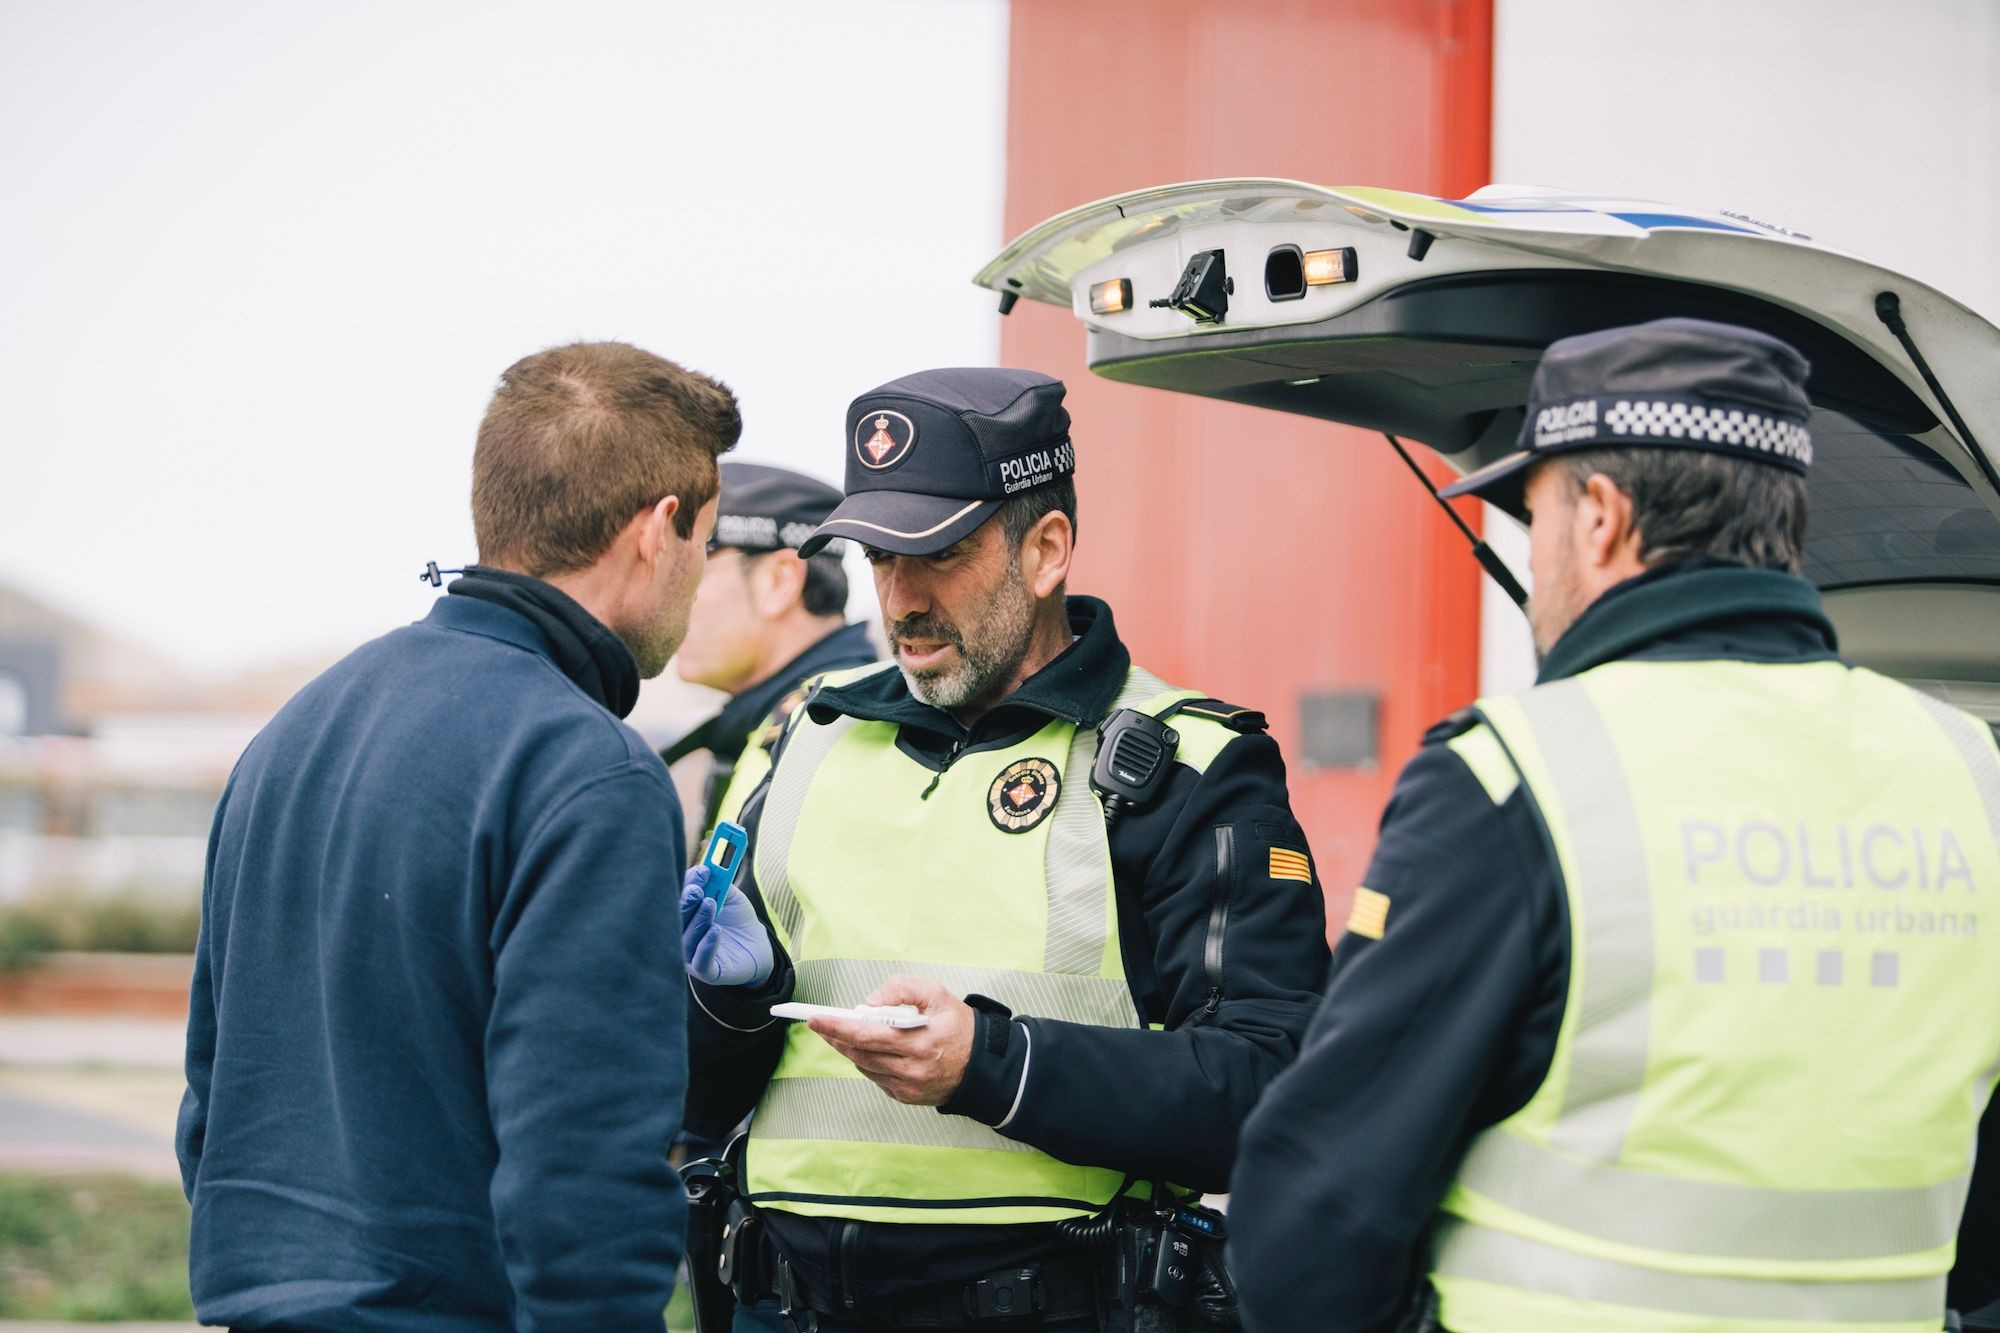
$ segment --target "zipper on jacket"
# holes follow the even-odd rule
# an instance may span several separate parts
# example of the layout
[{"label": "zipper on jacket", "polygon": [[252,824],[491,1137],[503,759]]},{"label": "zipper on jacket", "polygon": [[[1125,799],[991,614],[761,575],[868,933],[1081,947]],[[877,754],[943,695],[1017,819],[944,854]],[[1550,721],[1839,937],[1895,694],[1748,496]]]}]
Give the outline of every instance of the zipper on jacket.
[{"label": "zipper on jacket", "polygon": [[841,1226],[838,1242],[838,1279],[840,1300],[844,1309],[851,1312],[856,1308],[856,1296],[853,1285],[853,1269],[861,1239],[859,1223],[852,1221],[844,1221]]},{"label": "zipper on jacket", "polygon": [[1226,825],[1215,829],[1216,849],[1215,880],[1203,957],[1203,964],[1209,995],[1199,1018],[1211,1018],[1218,1010],[1224,995],[1223,972],[1225,934],[1235,879],[1235,844],[1233,827]]},{"label": "zipper on jacket", "polygon": [[961,737],[953,742],[942,763],[929,784],[920,795],[920,800],[927,800],[936,789],[945,773],[965,748],[968,737]]}]

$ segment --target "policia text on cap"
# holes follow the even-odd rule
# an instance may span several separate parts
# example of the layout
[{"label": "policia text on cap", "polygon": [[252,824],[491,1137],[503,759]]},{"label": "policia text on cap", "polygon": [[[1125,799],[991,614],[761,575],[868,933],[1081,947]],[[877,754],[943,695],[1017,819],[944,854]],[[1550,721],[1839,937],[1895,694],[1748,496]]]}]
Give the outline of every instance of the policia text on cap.
[{"label": "policia text on cap", "polygon": [[1976,1132],[1993,1086],[2000,1043],[2000,757],[1986,725],[1917,691],[1842,661],[1816,589],[1798,576],[1811,452],[1805,362],[1790,346],[1744,329],[1671,319],[1554,343],[1536,372],[1521,452],[1450,487],[1530,515],[1539,685],[1523,694],[1487,699],[1437,727],[1401,776],[1301,1061],[1274,1083],[1245,1130],[1232,1204],[1232,1254],[1251,1330],[1860,1330],[1939,1330]]},{"label": "policia text on cap", "polygon": [[[1228,1186],[1238,1126],[1266,1082],[1294,1055],[1326,963],[1322,901],[1287,794],[1281,757],[1260,716],[1169,685],[1132,663],[1103,602],[1064,594],[1075,530],[1074,455],[1060,381],[1015,370],[940,370],[906,377],[857,398],[846,419],[846,499],[801,551],[838,536],[862,542],[874,571],[894,663],[828,677],[793,716],[767,783],[745,806],[751,862],[718,916],[695,890],[683,898],[694,974],[689,1125],[721,1131],[756,1104],[738,1179],[768,1238],[744,1261],[804,1326],[949,1327],[1009,1322],[1097,1330],[1100,1308],[1140,1299],[1107,1291],[1122,1231],[1109,1206],[1129,1189],[1158,1242],[1148,1251],[1166,1288],[1156,1328],[1197,1327],[1197,1284],[1178,1259],[1207,1218],[1174,1222],[1174,1197]],[[768,1006],[790,999],[840,1006],[914,1004],[929,1026],[904,1032],[852,1021],[773,1022]],[[1146,733],[1094,783],[1099,724],[1119,713]],[[1139,761],[1150,744],[1164,756],[1149,790]],[[1099,789],[1121,792],[1114,820]],[[1208,1275],[1210,1307],[1226,1303]]]}]

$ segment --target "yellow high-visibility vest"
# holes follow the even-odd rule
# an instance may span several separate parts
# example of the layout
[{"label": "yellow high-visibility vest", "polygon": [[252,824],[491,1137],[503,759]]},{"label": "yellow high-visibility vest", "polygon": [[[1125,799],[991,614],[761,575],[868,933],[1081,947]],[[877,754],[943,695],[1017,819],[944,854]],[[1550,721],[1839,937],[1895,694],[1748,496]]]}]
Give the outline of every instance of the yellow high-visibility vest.
[{"label": "yellow high-visibility vest", "polygon": [[[1097,733],[1056,719],[1013,746],[965,754],[938,774],[896,748],[896,725],[841,716],[821,724],[800,708],[765,795],[753,851],[756,878],[776,934],[796,966],[795,1000],[841,1006],[856,1005],[892,974],[933,978],[959,994],[982,993],[1025,1015],[1112,1027],[1144,1027],[1124,973],[1103,805],[1089,785]],[[752,1123],[745,1161],[748,1195],[763,1208],[872,1221],[1003,1224],[1089,1215],[1111,1200],[1124,1178],[1119,1170],[1063,1162],[970,1118],[895,1102],[803,1024],[794,1024]],[[1178,762],[1202,771],[1237,733],[1217,722],[1181,713]],[[1115,705],[1157,714],[1199,692],[1175,690],[1134,667]],[[894,667],[885,664],[828,677],[838,683]],[[1027,1078],[1040,1076],[1030,1048]]]},{"label": "yellow high-visibility vest", "polygon": [[1565,884],[1571,937],[1566,1005],[1547,1078],[1522,1111],[1476,1137],[1438,1216],[1432,1266],[1441,1323],[1455,1333],[1551,1333],[1841,1330],[1904,1333],[1939,1329],[1979,1119],[2000,1074],[2000,755],[1984,723],[1884,677],[1837,663],[1626,662],[1477,705],[1484,724],[1449,741],[1497,804],[1525,784]]}]

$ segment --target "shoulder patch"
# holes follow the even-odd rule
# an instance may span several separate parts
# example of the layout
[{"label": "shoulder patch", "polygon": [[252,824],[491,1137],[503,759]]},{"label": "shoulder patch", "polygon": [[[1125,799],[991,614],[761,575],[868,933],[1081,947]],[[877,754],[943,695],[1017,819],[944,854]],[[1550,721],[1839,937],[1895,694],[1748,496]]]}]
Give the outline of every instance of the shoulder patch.
[{"label": "shoulder patch", "polygon": [[1348,933],[1367,939],[1380,940],[1385,934],[1391,902],[1388,896],[1366,886],[1359,886],[1355,891],[1346,928]]},{"label": "shoulder patch", "polygon": [[1262,733],[1268,731],[1268,722],[1264,713],[1211,698],[1202,698],[1184,701],[1172,711],[1213,721],[1242,734]]},{"label": "shoulder patch", "polygon": [[817,684],[816,679],[803,683],[780,700],[773,712],[772,717],[781,726],[807,697],[809,693]]},{"label": "shoulder patch", "polygon": [[1431,727],[1422,738],[1422,744],[1432,744],[1448,741],[1469,731],[1483,721],[1474,708],[1469,706],[1456,711]]},{"label": "shoulder patch", "polygon": [[750,739],[750,743],[769,752],[774,748],[802,703],[806,701],[815,682],[809,681],[783,697]]}]

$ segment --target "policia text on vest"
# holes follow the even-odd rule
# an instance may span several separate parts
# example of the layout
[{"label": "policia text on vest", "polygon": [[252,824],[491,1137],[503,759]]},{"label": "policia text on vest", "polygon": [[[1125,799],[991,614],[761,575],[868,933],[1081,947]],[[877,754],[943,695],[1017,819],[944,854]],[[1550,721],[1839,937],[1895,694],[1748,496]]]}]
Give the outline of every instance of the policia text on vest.
[{"label": "policia text on vest", "polygon": [[[1980,918],[1948,897],[1953,890],[1977,892],[1967,851],[1957,832],[1933,819],[1903,828],[1880,822],[1857,828],[1851,823],[1800,822],[1787,829],[1765,818],[1736,822],[1683,818],[1679,824],[1683,872],[1694,897],[1688,909],[1697,935],[1775,928],[1883,935],[1976,935]],[[1747,883],[1799,895],[1776,902],[1728,903],[1703,897],[1702,890],[1717,883]],[[1881,899],[1849,892],[1867,889],[1900,895],[1907,889],[1916,897]]]}]

